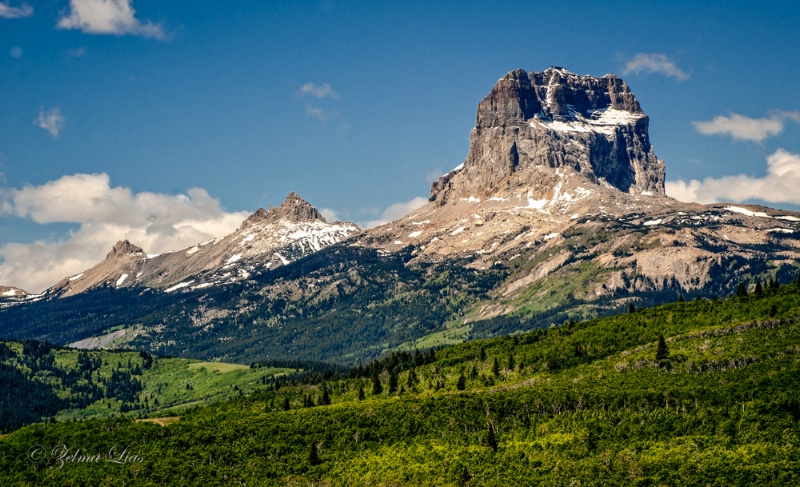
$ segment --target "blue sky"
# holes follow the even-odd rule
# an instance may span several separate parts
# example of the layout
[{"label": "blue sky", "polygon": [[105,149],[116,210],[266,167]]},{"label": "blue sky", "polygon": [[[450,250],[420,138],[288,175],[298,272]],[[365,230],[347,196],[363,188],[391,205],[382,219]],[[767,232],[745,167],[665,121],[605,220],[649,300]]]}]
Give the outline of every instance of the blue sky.
[{"label": "blue sky", "polygon": [[0,1],[0,284],[39,290],[102,259],[114,241],[125,237],[155,253],[231,231],[245,215],[296,192],[331,216],[367,225],[399,216],[426,198],[431,179],[464,161],[477,105],[501,76],[515,68],[538,71],[557,64],[580,74],[618,74],[626,80],[651,119],[651,138],[658,157],[666,161],[669,194],[698,201],[763,201],[780,208],[799,209],[800,159],[800,2],[757,2],[469,2],[250,1],[219,2],[131,0]]}]

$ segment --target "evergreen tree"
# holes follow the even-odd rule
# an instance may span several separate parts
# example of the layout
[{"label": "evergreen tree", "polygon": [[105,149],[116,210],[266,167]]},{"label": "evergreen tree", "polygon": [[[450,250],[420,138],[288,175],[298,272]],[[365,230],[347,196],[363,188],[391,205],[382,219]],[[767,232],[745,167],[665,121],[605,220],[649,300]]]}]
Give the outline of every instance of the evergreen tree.
[{"label": "evergreen tree", "polygon": [[372,395],[378,395],[382,394],[383,389],[377,367],[374,368],[371,380],[372,380]]},{"label": "evergreen tree", "polygon": [[757,296],[761,296],[763,293],[763,288],[760,281],[757,281],[755,287],[755,295]]},{"label": "evergreen tree", "polygon": [[636,309],[633,303],[630,303],[628,309],[628,313],[632,313],[631,314],[636,312]]},{"label": "evergreen tree", "polygon": [[495,431],[493,425],[490,421],[487,428],[486,445],[490,448],[495,452],[497,452],[498,446],[497,440],[495,435]]},{"label": "evergreen tree", "polygon": [[664,338],[663,335],[659,335],[659,339],[658,341],[657,348],[655,356],[655,360],[661,362],[659,361],[666,360],[669,356],[669,352],[668,347]]},{"label": "evergreen tree", "polygon": [[736,296],[739,297],[744,297],[748,296],[746,285],[744,283],[740,282],[737,289]]},{"label": "evergreen tree", "polygon": [[465,377],[463,373],[461,373],[457,381],[456,386],[457,390],[461,391],[465,389],[466,387],[466,381]]},{"label": "evergreen tree", "polygon": [[458,486],[466,486],[467,484],[472,478],[466,466],[463,464],[457,473],[456,482]]},{"label": "evergreen tree", "polygon": [[479,361],[483,362],[484,361],[486,360],[486,353],[484,348],[483,345],[481,345],[479,351]]},{"label": "evergreen tree", "polygon": [[515,367],[515,362],[514,355],[510,353],[509,352],[508,361],[508,370],[513,371]]},{"label": "evergreen tree", "polygon": [[494,376],[499,378],[500,372],[500,366],[496,356],[493,362],[493,364],[492,371]]},{"label": "evergreen tree", "polygon": [[311,445],[308,458],[309,462],[309,464],[313,466],[317,465],[321,463],[319,458],[317,444],[312,442]]},{"label": "evergreen tree", "polygon": [[321,405],[330,405],[331,403],[329,395],[328,390],[325,384],[323,384],[322,389],[322,394],[319,403]]},{"label": "evergreen tree", "polygon": [[358,391],[358,400],[361,401],[365,399],[365,397],[363,385],[360,385]]},{"label": "evergreen tree", "polygon": [[283,409],[285,411],[289,411],[290,409],[290,402],[288,397],[286,397],[284,398]]},{"label": "evergreen tree", "polygon": [[416,375],[414,370],[413,368],[409,370],[406,383],[406,387],[410,390],[412,389],[416,381]]},{"label": "evergreen tree", "polygon": [[389,374],[388,391],[389,394],[392,394],[398,391],[398,376],[396,370],[392,369]]}]

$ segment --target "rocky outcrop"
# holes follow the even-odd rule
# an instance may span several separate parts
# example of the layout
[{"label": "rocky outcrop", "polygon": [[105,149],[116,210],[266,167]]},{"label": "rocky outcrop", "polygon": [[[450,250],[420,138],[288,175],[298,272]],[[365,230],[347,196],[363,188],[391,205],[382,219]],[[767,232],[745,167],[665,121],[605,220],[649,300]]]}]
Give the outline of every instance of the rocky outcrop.
[{"label": "rocky outcrop", "polygon": [[123,240],[117,242],[110,252],[106,255],[106,259],[110,259],[127,255],[145,254],[144,253],[143,249],[131,243],[127,240]]},{"label": "rocky outcrop", "polygon": [[270,205],[268,210],[260,208],[252,215],[245,220],[240,228],[242,229],[257,223],[264,224],[274,223],[281,220],[295,223],[302,222],[319,221],[323,223],[327,223],[318,210],[294,192],[291,192],[280,206],[276,208]]},{"label": "rocky outcrop", "polygon": [[469,154],[463,164],[432,184],[430,200],[442,205],[454,199],[475,197],[527,195],[535,199],[550,198],[559,179],[555,169],[563,168],[573,171],[586,181],[595,184],[604,182],[628,194],[664,195],[664,164],[655,155],[648,136],[649,118],[643,113],[637,100],[623,80],[610,74],[601,78],[577,75],[562,68],[550,68],[542,72],[512,71],[502,78],[479,105],[475,126],[471,133]]}]

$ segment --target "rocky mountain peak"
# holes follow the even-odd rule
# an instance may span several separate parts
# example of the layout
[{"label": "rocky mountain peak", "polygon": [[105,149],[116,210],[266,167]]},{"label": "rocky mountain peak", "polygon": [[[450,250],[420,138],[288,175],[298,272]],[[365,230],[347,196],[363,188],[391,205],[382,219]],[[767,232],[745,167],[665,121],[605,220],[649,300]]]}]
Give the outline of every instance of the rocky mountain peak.
[{"label": "rocky mountain peak", "polygon": [[[552,67],[540,72],[527,72],[521,69],[513,70],[500,79],[478,106],[475,127],[471,133],[470,150],[465,163],[433,183],[430,200],[443,204],[455,197],[466,198],[496,195],[498,191],[520,195],[535,187],[540,188],[536,198],[546,197],[565,173],[574,173],[594,184],[607,183],[618,190],[630,194],[664,194],[664,164],[655,157],[648,135],[649,118],[644,114],[635,96],[623,80],[611,74],[600,77],[578,75],[560,67]],[[555,176],[562,167],[561,176]]]},{"label": "rocky mountain peak", "polygon": [[117,242],[109,253],[107,254],[106,259],[108,259],[125,255],[142,254],[144,253],[143,249],[131,243],[127,240],[122,240]]},{"label": "rocky mountain peak", "polygon": [[241,228],[249,226],[256,222],[266,224],[272,223],[283,220],[295,223],[315,221],[319,221],[323,223],[327,223],[318,210],[294,192],[290,192],[280,206],[276,208],[271,205],[267,210],[260,208],[253,214],[245,220]]}]

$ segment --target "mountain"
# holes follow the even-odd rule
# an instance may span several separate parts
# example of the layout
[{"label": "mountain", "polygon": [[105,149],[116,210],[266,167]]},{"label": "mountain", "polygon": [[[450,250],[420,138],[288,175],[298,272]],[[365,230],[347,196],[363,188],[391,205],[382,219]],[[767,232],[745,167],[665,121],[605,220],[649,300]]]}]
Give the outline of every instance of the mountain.
[{"label": "mountain", "polygon": [[100,264],[80,274],[64,279],[47,291],[65,298],[98,287],[111,287],[116,288],[142,286],[172,292],[181,289],[199,289],[248,279],[253,274],[282,266],[347,238],[361,230],[355,224],[344,222],[328,223],[315,208],[295,193],[290,193],[279,207],[258,210],[244,221],[236,231],[224,237],[203,242],[186,249],[157,255],[148,255],[140,248],[125,240],[117,243]]},{"label": "mountain", "polygon": [[538,328],[687,297],[730,295],[741,283],[754,292],[757,280],[770,283],[794,281],[800,260],[800,213],[749,205],[680,203],[664,194],[664,168],[649,140],[649,119],[629,87],[618,76],[580,76],[558,67],[539,72],[513,71],[501,78],[479,105],[465,162],[433,183],[429,203],[395,222],[361,232],[353,224],[327,224],[314,208],[293,194],[278,208],[257,211],[230,236],[155,257],[124,241],[118,244],[104,262],[82,274],[63,280],[35,303],[0,307],[0,337],[44,339],[63,344],[94,338],[93,343],[116,343],[169,355],[244,363],[267,359],[295,358],[353,364],[400,349],[422,348]]},{"label": "mountain", "polygon": [[676,292],[723,293],[741,280],[765,274],[780,274],[785,281],[795,272],[800,253],[800,214],[750,205],[703,205],[682,203],[666,196],[664,189],[665,164],[656,157],[648,134],[649,119],[628,86],[618,76],[580,76],[556,67],[540,72],[512,71],[500,79],[478,106],[475,128],[471,131],[469,152],[464,162],[432,184],[430,202],[406,217],[368,232],[360,238],[364,245],[389,251],[413,245],[416,262],[436,262],[456,258],[466,259],[470,268],[487,269],[501,264],[512,272],[475,312],[473,318],[487,318],[527,309],[539,311],[569,299],[589,303],[601,297],[670,289]]}]

